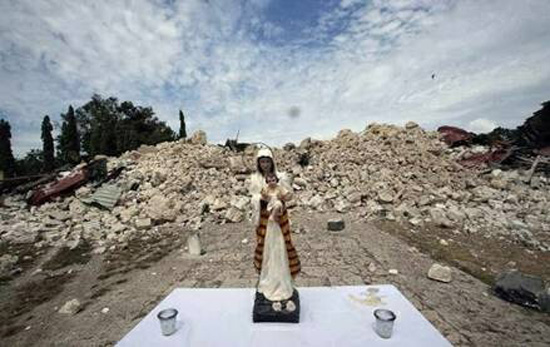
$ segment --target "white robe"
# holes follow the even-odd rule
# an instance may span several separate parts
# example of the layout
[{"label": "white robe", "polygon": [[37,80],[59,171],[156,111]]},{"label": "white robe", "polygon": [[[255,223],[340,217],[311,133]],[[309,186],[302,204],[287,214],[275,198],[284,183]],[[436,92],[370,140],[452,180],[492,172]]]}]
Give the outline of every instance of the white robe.
[{"label": "white robe", "polygon": [[[293,290],[293,284],[288,262],[288,258],[285,241],[279,224],[270,216],[267,224],[260,277],[257,288],[258,292],[263,293],[266,298],[271,301],[280,301],[288,299],[292,296]],[[252,196],[252,220],[255,230],[259,224],[260,216],[260,205],[261,189],[266,185],[263,176],[259,173],[253,173],[250,179],[249,186],[249,191]],[[277,175],[280,179],[280,184],[284,186],[288,191],[292,192],[287,175],[277,172]]]}]

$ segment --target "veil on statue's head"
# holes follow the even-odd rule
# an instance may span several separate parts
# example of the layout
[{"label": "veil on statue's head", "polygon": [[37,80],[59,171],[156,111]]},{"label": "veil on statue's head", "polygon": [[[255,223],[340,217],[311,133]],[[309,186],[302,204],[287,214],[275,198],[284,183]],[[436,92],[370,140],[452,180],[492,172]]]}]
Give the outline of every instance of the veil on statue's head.
[{"label": "veil on statue's head", "polygon": [[270,158],[272,163],[272,172],[275,173],[277,172],[276,165],[274,157],[273,152],[267,145],[264,145],[260,147],[259,148],[256,155],[256,169],[258,173],[262,173],[259,163],[260,158]]}]

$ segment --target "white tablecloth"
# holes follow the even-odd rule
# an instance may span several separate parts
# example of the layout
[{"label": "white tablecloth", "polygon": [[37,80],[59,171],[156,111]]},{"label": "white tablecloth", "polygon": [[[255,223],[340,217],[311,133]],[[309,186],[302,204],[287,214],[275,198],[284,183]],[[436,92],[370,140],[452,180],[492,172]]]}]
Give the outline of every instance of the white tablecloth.
[{"label": "white tablecloth", "polygon": [[[314,347],[331,346],[343,347],[376,346],[416,346],[427,347],[452,346],[415,308],[393,285],[372,286],[316,287],[298,288],[300,296],[300,323],[252,323],[252,312],[255,289],[251,288],[239,289],[214,289],[180,288],[174,290],[116,345],[120,347],[153,346],[191,346],[196,347],[227,346],[231,347],[250,346],[268,347],[273,346],[310,346]],[[373,330],[374,319],[373,312],[377,308],[389,308],[398,315],[394,325],[393,336],[389,339],[381,339]],[[176,308],[179,312],[178,317],[178,331],[170,336],[161,336],[160,325],[156,316],[159,311],[170,307]],[[379,289],[373,301],[372,292],[373,288]],[[367,289],[371,290],[371,296],[367,296]]]}]

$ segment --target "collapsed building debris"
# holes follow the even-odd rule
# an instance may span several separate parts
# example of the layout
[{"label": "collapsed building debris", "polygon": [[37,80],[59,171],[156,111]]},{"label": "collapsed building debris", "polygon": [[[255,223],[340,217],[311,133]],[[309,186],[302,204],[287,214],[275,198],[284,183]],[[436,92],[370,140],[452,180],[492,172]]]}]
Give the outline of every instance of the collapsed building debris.
[{"label": "collapsed building debris", "polygon": [[39,205],[58,196],[72,192],[90,180],[100,180],[106,177],[107,173],[106,172],[107,159],[102,157],[95,160],[87,164],[81,164],[75,167],[75,169],[65,175],[60,179],[34,190],[28,200],[29,205]]},{"label": "collapsed building debris", "polygon": [[248,143],[240,143],[239,144],[238,139],[227,139],[225,144],[224,147],[228,148],[233,151],[236,152],[244,152],[249,145],[250,147],[250,144]]},{"label": "collapsed building debris", "polygon": [[442,126],[437,129],[438,132],[442,134],[444,142],[451,147],[470,144],[474,136],[476,135],[463,129],[457,127],[447,126]]},{"label": "collapsed building debris", "polygon": [[[528,169],[504,171],[500,169],[475,170],[457,163],[469,154],[483,153],[487,148],[480,146],[450,148],[437,132],[424,130],[412,122],[403,127],[372,123],[360,134],[344,129],[333,139],[326,141],[304,139],[300,145],[274,149],[278,169],[291,174],[296,195],[288,207],[302,210],[334,211],[365,219],[386,219],[408,224],[413,229],[431,223],[449,229],[454,233],[481,234],[488,238],[505,238],[540,251],[550,251],[550,195],[548,178]],[[157,226],[166,223],[175,223],[184,230],[197,231],[206,223],[232,223],[247,220],[250,209],[247,176],[255,169],[254,148],[250,146],[238,153],[216,145],[204,145],[202,141],[180,141],[140,147],[117,158],[108,158],[106,172],[121,171],[108,183],[119,188],[102,196],[101,187],[74,172],[69,191],[74,193],[57,200],[52,197],[62,193],[61,189],[49,190],[48,200],[27,210],[24,195],[7,195],[0,222],[0,238],[10,242],[37,242],[48,245],[61,245],[82,238],[95,247],[103,247],[110,251],[122,245],[133,235],[154,233]],[[103,201],[102,209],[92,206]]]},{"label": "collapsed building debris", "polygon": [[[22,186],[29,184],[32,186],[38,181],[43,181],[45,177],[47,181],[47,179],[53,175],[43,174],[42,175],[22,176],[13,178],[5,179],[0,180],[0,192],[5,194],[10,192]],[[28,188],[31,189],[33,188]]]},{"label": "collapsed building debris", "polygon": [[[467,167],[479,167],[485,165],[505,168],[526,169],[532,167],[550,175],[550,120],[550,101],[542,104],[543,108],[527,119],[524,124],[514,129],[497,128],[487,134],[475,134],[456,127],[446,126],[439,127],[438,131],[442,136],[443,140],[451,147],[478,145],[489,146],[482,153],[478,153],[459,159],[459,163]],[[533,165],[537,157],[537,163]]]}]

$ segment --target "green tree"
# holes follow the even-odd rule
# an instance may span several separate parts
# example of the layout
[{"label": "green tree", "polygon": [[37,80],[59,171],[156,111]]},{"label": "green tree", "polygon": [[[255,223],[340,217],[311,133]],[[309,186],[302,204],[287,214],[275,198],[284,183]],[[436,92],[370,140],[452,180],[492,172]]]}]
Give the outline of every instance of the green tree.
[{"label": "green tree", "polygon": [[43,151],[36,149],[32,149],[34,150],[29,151],[24,158],[16,160],[16,168],[18,176],[23,176],[36,175],[41,173],[43,169],[44,165],[44,160]]},{"label": "green tree", "polygon": [[9,123],[3,119],[0,119],[0,170],[3,171],[5,178],[12,177],[15,175],[15,161],[12,150],[11,145],[11,127]]},{"label": "green tree", "polygon": [[159,121],[154,115],[152,108],[137,106],[128,100],[119,104],[117,97],[103,98],[99,95],[95,94],[89,102],[78,108],[75,112],[82,140],[82,149],[89,155],[103,154],[115,156],[121,154],[126,151],[135,149],[142,144],[152,145],[166,141],[172,141],[176,138],[176,134],[163,122]]},{"label": "green tree", "polygon": [[44,163],[43,164],[43,168],[45,172],[51,172],[55,167],[54,146],[54,142],[52,134],[53,128],[48,115],[46,115],[43,120],[41,128],[41,136],[43,144],[43,151],[42,149]]},{"label": "green tree", "polygon": [[179,134],[179,138],[181,139],[185,139],[187,136],[186,130],[186,126],[183,112],[180,109],[179,113],[180,127]]},{"label": "green tree", "polygon": [[78,130],[76,117],[75,116],[73,107],[70,105],[67,113],[61,115],[63,122],[61,130],[61,133],[58,138],[58,156],[62,163],[77,164],[80,162],[80,140]]}]

